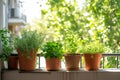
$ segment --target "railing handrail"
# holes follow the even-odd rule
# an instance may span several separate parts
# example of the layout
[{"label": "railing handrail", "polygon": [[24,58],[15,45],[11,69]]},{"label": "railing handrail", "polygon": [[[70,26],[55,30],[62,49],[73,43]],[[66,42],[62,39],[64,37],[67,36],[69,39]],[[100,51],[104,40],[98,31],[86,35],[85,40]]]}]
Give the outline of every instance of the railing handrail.
[{"label": "railing handrail", "polygon": [[101,54],[104,56],[120,56],[120,53],[104,53],[106,54]]},{"label": "railing handrail", "polygon": [[[105,54],[101,54],[104,56],[120,56],[120,53],[103,53]],[[12,55],[19,55],[16,53],[12,53]],[[42,55],[38,53],[37,56],[44,56]]]}]

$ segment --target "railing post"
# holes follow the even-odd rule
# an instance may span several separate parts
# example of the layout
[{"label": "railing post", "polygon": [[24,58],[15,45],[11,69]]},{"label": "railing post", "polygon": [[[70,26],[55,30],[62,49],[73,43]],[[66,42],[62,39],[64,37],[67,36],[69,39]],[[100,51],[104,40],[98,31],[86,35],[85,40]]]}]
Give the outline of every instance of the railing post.
[{"label": "railing post", "polygon": [[118,57],[118,55],[117,58],[116,63],[117,69],[119,64]]},{"label": "railing post", "polygon": [[104,70],[104,65],[105,57],[103,55],[103,68]]},{"label": "railing post", "polygon": [[40,68],[40,54],[39,56],[39,70]]},{"label": "railing post", "polygon": [[80,68],[82,68],[82,56],[81,54],[80,64]]}]

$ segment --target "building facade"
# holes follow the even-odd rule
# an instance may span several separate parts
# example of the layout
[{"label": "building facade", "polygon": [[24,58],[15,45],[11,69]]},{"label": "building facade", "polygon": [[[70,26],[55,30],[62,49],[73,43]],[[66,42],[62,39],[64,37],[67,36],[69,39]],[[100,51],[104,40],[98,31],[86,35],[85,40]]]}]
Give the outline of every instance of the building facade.
[{"label": "building facade", "polygon": [[[20,29],[25,26],[26,22],[26,16],[23,14],[22,9],[22,2],[19,0],[0,0],[0,29],[1,29],[5,27],[9,29],[13,34],[19,34]],[[1,50],[1,43],[0,45],[0,52]]]},{"label": "building facade", "polygon": [[23,27],[26,23],[26,17],[22,12],[22,2],[19,0],[8,0],[8,27],[10,31],[16,34],[18,34],[19,31],[21,27]]}]

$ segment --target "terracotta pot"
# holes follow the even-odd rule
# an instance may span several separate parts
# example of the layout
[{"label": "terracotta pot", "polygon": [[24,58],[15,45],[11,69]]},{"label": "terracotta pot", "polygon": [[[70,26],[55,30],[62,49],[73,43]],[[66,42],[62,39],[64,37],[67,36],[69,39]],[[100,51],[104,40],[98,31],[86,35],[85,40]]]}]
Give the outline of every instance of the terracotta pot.
[{"label": "terracotta pot", "polygon": [[18,56],[16,55],[12,55],[8,57],[8,69],[10,69],[14,70],[18,69]]},{"label": "terracotta pot", "polygon": [[28,71],[35,70],[36,64],[36,62],[37,50],[33,51],[32,50],[29,54],[31,55],[27,56],[26,53],[22,52],[21,50],[17,50],[18,54],[18,57],[20,70],[24,70]]},{"label": "terracotta pot", "polygon": [[61,64],[61,59],[57,58],[49,58],[51,59],[46,59],[46,69],[49,71],[56,70],[60,70]]},{"label": "terracotta pot", "polygon": [[0,59],[0,72],[1,70],[1,69],[5,69],[4,60]]},{"label": "terracotta pot", "polygon": [[100,66],[100,62],[101,60],[102,54],[84,54],[85,64],[85,66],[86,70],[90,70],[88,71],[93,70],[98,70]]},{"label": "terracotta pot", "polygon": [[69,71],[72,70],[79,70],[80,68],[79,63],[80,65],[81,55],[79,54],[68,54],[66,55],[65,56],[66,69]]}]

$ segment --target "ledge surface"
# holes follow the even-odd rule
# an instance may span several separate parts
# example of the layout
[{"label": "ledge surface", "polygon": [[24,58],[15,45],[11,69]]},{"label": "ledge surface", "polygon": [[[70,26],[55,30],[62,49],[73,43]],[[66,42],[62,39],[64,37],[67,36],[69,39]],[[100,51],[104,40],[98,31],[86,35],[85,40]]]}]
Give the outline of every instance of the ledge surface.
[{"label": "ledge surface", "polygon": [[120,80],[120,69],[101,69],[97,71],[87,71],[84,69],[82,69],[78,71],[67,71],[63,69],[59,71],[47,71],[44,69],[40,69],[33,71],[29,72],[16,70],[3,70],[2,75],[2,80]]}]

